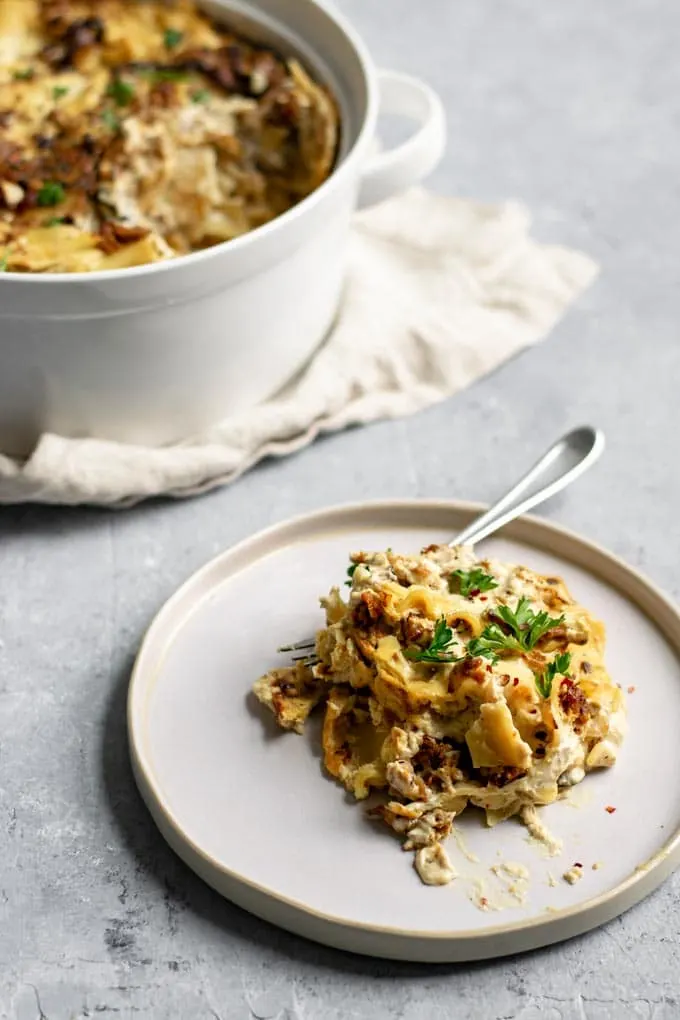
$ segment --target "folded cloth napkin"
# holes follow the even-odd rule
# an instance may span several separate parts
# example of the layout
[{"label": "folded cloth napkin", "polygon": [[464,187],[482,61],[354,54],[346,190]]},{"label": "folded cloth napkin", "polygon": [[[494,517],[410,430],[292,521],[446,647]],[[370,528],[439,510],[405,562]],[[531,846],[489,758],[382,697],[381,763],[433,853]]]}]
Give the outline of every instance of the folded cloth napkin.
[{"label": "folded cloth napkin", "polygon": [[208,430],[171,447],[155,449],[90,439],[71,439],[49,434],[42,436],[30,458],[20,462],[0,454],[0,503],[25,502],[127,506],[156,495],[191,496],[233,481],[264,457],[283,456],[310,444],[319,433],[337,431],[349,425],[411,414],[454,394],[548,332],[579,293],[594,279],[598,268],[588,256],[561,247],[540,245],[529,237],[530,214],[516,203],[490,204],[437,196],[418,189],[355,216],[343,305],[333,331],[305,369],[277,395],[253,409],[228,417]]}]

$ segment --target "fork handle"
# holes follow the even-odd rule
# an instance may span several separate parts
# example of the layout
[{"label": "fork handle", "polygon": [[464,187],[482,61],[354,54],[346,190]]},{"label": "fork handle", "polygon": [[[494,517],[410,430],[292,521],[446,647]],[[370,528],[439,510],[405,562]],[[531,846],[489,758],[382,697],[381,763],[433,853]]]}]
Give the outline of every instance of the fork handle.
[{"label": "fork handle", "polygon": [[606,446],[603,431],[589,427],[580,427],[566,434],[554,444],[512,488],[486,511],[474,520],[451,541],[451,545],[472,545],[482,540],[522,514],[556,494],[574,481],[598,460]]}]

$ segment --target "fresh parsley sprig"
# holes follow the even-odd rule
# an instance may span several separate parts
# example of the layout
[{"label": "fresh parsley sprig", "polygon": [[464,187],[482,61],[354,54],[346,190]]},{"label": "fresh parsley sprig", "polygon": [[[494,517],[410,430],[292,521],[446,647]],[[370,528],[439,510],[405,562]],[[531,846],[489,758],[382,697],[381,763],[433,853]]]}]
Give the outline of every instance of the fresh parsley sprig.
[{"label": "fresh parsley sprig", "polygon": [[553,618],[546,612],[534,613],[529,600],[522,596],[514,610],[507,606],[499,606],[495,611],[511,633],[506,633],[498,623],[492,623],[483,630],[480,636],[470,641],[468,647],[468,655],[481,656],[496,661],[503,652],[513,652],[522,653],[532,650],[543,635],[553,628],[564,622],[564,616]]},{"label": "fresh parsley sprig", "polygon": [[498,587],[498,584],[492,575],[487,574],[480,568],[475,567],[469,571],[456,570],[452,572],[448,579],[449,589],[452,592],[459,591],[462,596],[466,598],[473,594],[489,591]]},{"label": "fresh parsley sprig", "polygon": [[514,611],[507,606],[498,606],[497,613],[510,629],[524,650],[532,650],[539,640],[551,629],[564,623],[564,616],[553,618],[545,611],[534,613],[529,600],[523,597],[519,601]]},{"label": "fresh parsley sprig", "polygon": [[507,635],[498,624],[494,623],[487,626],[478,637],[472,639],[467,646],[468,654],[473,657],[485,657],[495,663],[503,652],[514,651],[520,653],[524,650],[517,640],[511,635]]},{"label": "fresh parsley sprig", "polygon": [[164,34],[164,44],[167,49],[172,50],[178,47],[182,42],[184,38],[184,34],[182,31],[172,28],[168,28]]},{"label": "fresh parsley sprig", "polygon": [[55,206],[64,201],[66,195],[64,187],[60,182],[49,181],[44,183],[37,193],[36,200],[39,207],[50,207]]},{"label": "fresh parsley sprig", "polygon": [[359,564],[353,562],[347,569],[346,573],[347,573],[348,580],[345,581],[345,585],[351,587],[353,582],[353,576]]},{"label": "fresh parsley sprig", "polygon": [[554,679],[558,675],[563,675],[567,677],[571,662],[571,653],[562,653],[557,655],[553,661],[549,663],[544,673],[534,673],[537,690],[545,700],[550,697],[551,692]]},{"label": "fresh parsley sprig", "polygon": [[135,96],[135,90],[134,86],[120,78],[114,78],[111,82],[107,91],[107,95],[114,100],[115,104],[119,107],[124,107],[130,105]]},{"label": "fresh parsley sprig", "polygon": [[454,640],[454,633],[447,623],[446,619],[443,615],[436,621],[432,640],[426,648],[409,648],[403,653],[408,660],[430,663],[456,663],[466,656],[458,657],[452,654],[450,648]]}]

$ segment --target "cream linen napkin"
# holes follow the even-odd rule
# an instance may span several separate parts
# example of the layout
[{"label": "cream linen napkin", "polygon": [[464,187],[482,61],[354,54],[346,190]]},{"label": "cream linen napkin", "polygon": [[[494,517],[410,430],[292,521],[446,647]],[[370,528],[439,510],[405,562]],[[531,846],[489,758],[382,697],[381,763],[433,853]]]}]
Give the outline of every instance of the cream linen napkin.
[{"label": "cream linen napkin", "polygon": [[491,205],[414,190],[355,217],[343,306],[336,327],[310,363],[285,389],[261,406],[228,418],[201,434],[169,448],[151,449],[90,439],[73,440],[50,434],[42,436],[29,460],[21,463],[0,454],[0,502],[86,503],[125,507],[155,495],[190,496],[233,481],[265,456],[283,456],[310,444],[319,433],[337,431],[349,425],[410,414],[454,394],[548,332],[580,292],[596,277],[597,267],[586,255],[560,247],[540,245],[529,237],[529,212],[515,203]]}]

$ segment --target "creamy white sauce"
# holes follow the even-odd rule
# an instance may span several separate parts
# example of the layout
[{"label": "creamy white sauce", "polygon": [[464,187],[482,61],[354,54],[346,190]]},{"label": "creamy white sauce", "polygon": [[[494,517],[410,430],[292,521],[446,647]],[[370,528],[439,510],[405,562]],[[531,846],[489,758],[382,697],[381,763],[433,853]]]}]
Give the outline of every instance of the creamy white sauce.
[{"label": "creamy white sauce", "polygon": [[479,863],[479,857],[471,851],[469,849],[459,828],[454,827],[452,833],[459,850],[464,857],[471,863]]},{"label": "creamy white sauce", "polygon": [[530,874],[529,869],[520,863],[510,861],[494,866],[493,870],[499,869],[506,873],[506,874],[517,878],[528,879]]},{"label": "creamy white sauce", "polygon": [[514,862],[505,862],[492,866],[491,870],[500,883],[504,894],[516,903],[522,904],[526,901],[528,890],[529,870],[524,866]]},{"label": "creamy white sauce", "polygon": [[526,805],[520,815],[521,820],[528,830],[532,842],[542,850],[545,856],[552,857],[557,856],[562,852],[563,846],[562,841],[552,835],[539,818],[536,808],[532,805]]},{"label": "creamy white sauce", "polygon": [[444,885],[449,883],[458,875],[444,849],[439,842],[418,850],[415,855],[415,867],[422,881],[428,885]]},{"label": "creamy white sauce", "polygon": [[525,904],[528,894],[530,873],[528,869],[520,864],[512,862],[505,862],[491,866],[489,870],[491,874],[489,879],[478,877],[471,882],[468,888],[468,898],[481,911],[499,911],[516,908]]}]

